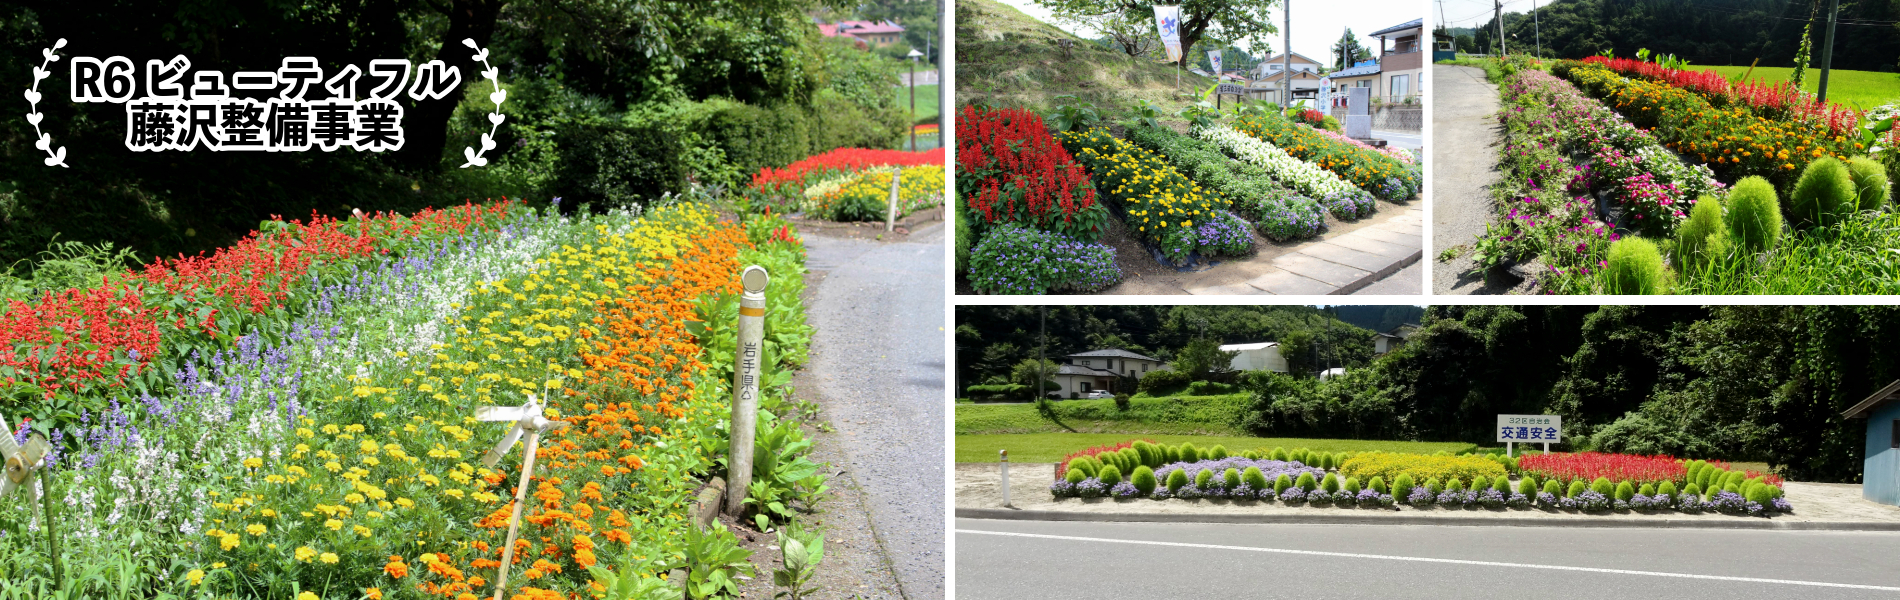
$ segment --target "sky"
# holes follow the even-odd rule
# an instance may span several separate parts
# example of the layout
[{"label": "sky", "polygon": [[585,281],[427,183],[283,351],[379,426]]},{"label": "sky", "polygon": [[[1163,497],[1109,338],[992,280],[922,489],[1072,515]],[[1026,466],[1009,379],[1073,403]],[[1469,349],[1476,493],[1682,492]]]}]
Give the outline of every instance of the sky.
[{"label": "sky", "polygon": [[[1477,27],[1489,22],[1494,15],[1493,8],[1493,0],[1432,0],[1430,20],[1434,29],[1441,21],[1447,27]],[[1528,14],[1532,8],[1533,0],[1504,0],[1502,12]],[[1551,0],[1534,0],[1539,8],[1550,5]]]},{"label": "sky", "polygon": [[[1326,64],[1332,63],[1331,46],[1340,39],[1346,28],[1350,27],[1363,45],[1376,50],[1379,40],[1363,35],[1412,20],[1427,17],[1422,12],[1426,4],[1419,0],[1291,0],[1292,20],[1292,45],[1295,52]],[[1100,34],[1093,31],[1077,31],[1065,24],[1054,23],[1048,10],[1038,5],[1032,0],[998,0],[1032,16],[1066,29],[1084,38],[1094,38]],[[1269,12],[1277,28],[1285,23],[1286,15],[1276,8]],[[1270,48],[1276,54],[1281,48],[1284,32],[1274,34]],[[1252,47],[1247,49],[1262,59],[1268,54]],[[1204,52],[1208,49],[1197,44],[1195,52]],[[1427,18],[1426,26],[1430,27],[1434,18]],[[1478,0],[1457,0],[1463,2],[1474,2]]]}]

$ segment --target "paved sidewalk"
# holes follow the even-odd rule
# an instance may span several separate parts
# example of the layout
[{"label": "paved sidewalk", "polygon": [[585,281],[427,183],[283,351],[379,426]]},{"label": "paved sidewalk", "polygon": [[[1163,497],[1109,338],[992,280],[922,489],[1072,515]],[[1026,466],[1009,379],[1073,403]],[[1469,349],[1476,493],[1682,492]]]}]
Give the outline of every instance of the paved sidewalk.
[{"label": "paved sidewalk", "polygon": [[1202,295],[1313,295],[1350,294],[1381,280],[1420,260],[1422,256],[1424,211],[1420,206],[1398,208],[1383,204],[1374,224],[1336,236],[1326,237],[1302,245],[1293,251],[1270,259],[1263,274],[1245,274],[1249,278],[1220,283],[1208,282],[1186,288],[1187,293]]},{"label": "paved sidewalk", "polygon": [[1482,69],[1448,65],[1433,65],[1433,125],[1434,149],[1432,155],[1433,270],[1431,287],[1433,295],[1500,293],[1504,291],[1487,285],[1483,272],[1475,269],[1469,250],[1449,262],[1436,259],[1449,247],[1472,244],[1494,218],[1494,206],[1488,189],[1498,181],[1495,152],[1491,149],[1498,139],[1499,127],[1494,118],[1498,105],[1497,88],[1486,81]]}]

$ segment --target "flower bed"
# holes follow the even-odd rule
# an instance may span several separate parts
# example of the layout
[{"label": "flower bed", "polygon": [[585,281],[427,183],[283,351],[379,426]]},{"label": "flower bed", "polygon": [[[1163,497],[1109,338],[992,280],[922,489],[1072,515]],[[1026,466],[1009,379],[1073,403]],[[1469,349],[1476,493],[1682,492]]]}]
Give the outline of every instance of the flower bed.
[{"label": "flower bed", "polygon": [[1232,211],[1250,220],[1261,234],[1278,242],[1313,237],[1325,229],[1324,220],[1319,203],[1301,196],[1276,181],[1272,173],[1258,164],[1231,159],[1221,153],[1218,145],[1212,142],[1187,136],[1162,127],[1138,127],[1127,131],[1128,141],[1165,156],[1169,162],[1214,193],[1224,196],[1230,203]]},{"label": "flower bed", "polygon": [[902,215],[940,205],[943,197],[943,167],[927,165],[900,169],[877,168],[850,175],[842,181],[820,183],[807,190],[806,212],[834,221],[882,221],[887,215],[893,174],[900,174],[898,194],[899,198],[898,214]]},{"label": "flower bed", "polygon": [[1091,183],[1083,167],[1048,133],[1040,116],[1030,111],[1012,108],[980,110],[975,107],[964,107],[957,120],[957,186],[962,203],[959,216],[968,217],[980,236],[990,228],[1009,224],[1058,233],[1085,243],[1099,240],[1108,227],[1107,209],[1096,201],[1096,186]]},{"label": "flower bed", "polygon": [[943,151],[939,149],[911,152],[907,151],[853,148],[838,148],[794,162],[782,168],[764,168],[753,176],[748,187],[760,191],[770,191],[796,196],[809,185],[825,179],[878,167],[905,167],[931,165],[943,167],[945,163]]},{"label": "flower bed", "polygon": [[1593,480],[1601,476],[1616,480],[1630,480],[1640,483],[1658,484],[1665,481],[1682,483],[1685,473],[1684,464],[1671,456],[1647,456],[1585,452],[1581,453],[1559,453],[1525,456],[1518,461],[1522,472],[1535,475],[1541,478],[1582,479]]},{"label": "flower bed", "polygon": [[1134,235],[1158,248],[1172,259],[1200,250],[1193,232],[1195,226],[1212,218],[1216,212],[1229,208],[1226,199],[1210,193],[1159,156],[1128,141],[1110,135],[1106,129],[1096,128],[1085,132],[1063,132],[1057,136],[1060,141],[1088,171],[1100,190]]},{"label": "flower bed", "polygon": [[[1366,194],[1332,172],[1293,157],[1273,144],[1245,134],[1228,127],[1221,126],[1195,129],[1194,134],[1218,145],[1228,154],[1240,160],[1260,167],[1284,184],[1311,198],[1321,198],[1360,195]],[[1343,218],[1350,218],[1354,215],[1334,215]]]},{"label": "flower bed", "polygon": [[1699,72],[1664,67],[1654,63],[1639,60],[1593,56],[1582,59],[1581,63],[1599,65],[1624,76],[1639,78],[1666,84],[1696,93],[1716,107],[1736,106],[1745,108],[1767,119],[1808,123],[1825,126],[1827,132],[1834,135],[1851,135],[1860,114],[1857,110],[1834,103],[1817,103],[1814,96],[1803,91],[1791,81],[1774,84],[1754,82],[1733,84],[1712,69]]},{"label": "flower bed", "polygon": [[971,249],[969,280],[975,291],[988,294],[1043,294],[1059,292],[1093,292],[1113,285],[1122,279],[1122,274],[1115,262],[1115,249],[1102,244],[1078,241],[1061,234],[1030,229],[1013,224],[1003,224],[991,230]]},{"label": "flower bed", "polygon": [[[667,568],[689,531],[687,501],[723,447],[730,378],[717,367],[732,357],[701,350],[733,346],[730,329],[688,332],[696,311],[737,290],[736,273],[742,263],[768,264],[783,280],[773,282],[776,352],[765,373],[802,359],[803,314],[796,301],[800,254],[781,222],[720,223],[711,210],[682,204],[630,215],[568,219],[511,206],[490,210],[479,224],[429,236],[419,220],[388,218],[415,225],[376,230],[374,219],[337,226],[400,240],[402,250],[368,263],[330,263],[294,279],[316,282],[224,344],[203,344],[182,358],[172,380],[97,410],[81,410],[76,424],[53,431],[54,440],[78,438],[55,462],[66,547],[78,556],[122,556],[132,590],[184,596],[235,594],[290,597],[298,589],[325,597],[452,598],[487,594],[501,554],[521,452],[515,449],[495,470],[476,466],[505,427],[467,420],[477,405],[519,405],[531,393],[548,404],[547,416],[575,424],[543,436],[510,582],[513,597],[567,597],[594,593],[588,568],[638,555],[636,575],[648,578]],[[14,562],[41,557],[35,550],[0,542],[0,558]],[[783,392],[768,386],[763,392],[769,407]]]},{"label": "flower bed", "polygon": [[1379,452],[1360,454],[1349,459],[1339,468],[1342,474],[1366,479],[1381,477],[1388,481],[1398,482],[1400,476],[1407,476],[1420,483],[1433,479],[1456,479],[1469,480],[1475,477],[1491,478],[1506,475],[1506,468],[1495,460],[1473,455],[1449,456]]},{"label": "flower bed", "polygon": [[1250,114],[1239,118],[1233,126],[1235,130],[1274,144],[1292,156],[1329,170],[1362,189],[1383,199],[1402,200],[1416,195],[1421,187],[1422,175],[1416,164],[1404,163],[1387,154],[1342,141],[1338,138],[1321,133],[1313,127],[1295,123],[1278,114]]}]

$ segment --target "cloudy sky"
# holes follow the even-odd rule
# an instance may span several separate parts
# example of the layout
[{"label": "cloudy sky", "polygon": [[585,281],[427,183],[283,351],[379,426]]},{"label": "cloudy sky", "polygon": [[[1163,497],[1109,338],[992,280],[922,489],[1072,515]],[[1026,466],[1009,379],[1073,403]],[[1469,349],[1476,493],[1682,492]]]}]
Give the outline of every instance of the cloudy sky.
[{"label": "cloudy sky", "polygon": [[[1330,48],[1342,35],[1349,26],[1364,46],[1376,48],[1378,40],[1363,35],[1425,16],[1426,3],[1418,0],[1291,0],[1292,20],[1292,45],[1295,52],[1324,63],[1331,63]],[[1049,10],[1038,5],[1032,0],[998,0],[1052,24]],[[1099,34],[1093,31],[1077,31],[1065,24],[1053,23],[1087,39]],[[1269,12],[1276,26],[1285,22],[1285,14],[1278,9]],[[1284,32],[1274,35],[1270,49],[1279,52]],[[1249,47],[1250,52],[1262,57],[1267,54]],[[1435,19],[1434,15],[1426,21],[1428,28]],[[1196,52],[1203,52],[1207,49],[1196,45]],[[1479,0],[1456,0],[1471,3]],[[1521,0],[1527,7],[1529,0]]]}]

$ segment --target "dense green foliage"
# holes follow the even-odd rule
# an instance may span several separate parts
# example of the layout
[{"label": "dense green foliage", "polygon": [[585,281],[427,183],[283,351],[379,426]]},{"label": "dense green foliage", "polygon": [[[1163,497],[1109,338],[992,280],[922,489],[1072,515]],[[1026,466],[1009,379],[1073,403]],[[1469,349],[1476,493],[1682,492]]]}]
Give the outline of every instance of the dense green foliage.
[{"label": "dense green foliage", "polygon": [[1782,217],[1778,197],[1773,185],[1761,177],[1751,176],[1738,181],[1732,188],[1728,198],[1729,208],[1728,221],[1731,239],[1735,240],[1743,251],[1751,255],[1760,253],[1774,248],[1781,233]]},{"label": "dense green foliage", "polygon": [[[1748,65],[1759,57],[1761,66],[1786,67],[1793,64],[1804,27],[1812,16],[1810,3],[1767,0],[1725,0],[1717,5],[1690,0],[1659,0],[1647,2],[1620,2],[1613,0],[1561,0],[1542,6],[1535,21],[1524,12],[1504,13],[1504,32],[1510,54],[1531,53],[1535,46],[1529,41],[1538,37],[1545,56],[1577,58],[1612,50],[1616,56],[1631,57],[1642,47],[1656,54],[1674,54],[1697,65]],[[1890,26],[1839,26],[1836,35],[1833,69],[1894,72],[1900,55],[1900,31]],[[1840,22],[1900,22],[1900,6],[1881,2],[1863,3],[1843,2],[1840,6]],[[1496,52],[1498,24],[1495,18],[1473,27],[1472,36],[1474,52]],[[1821,4],[1822,15],[1813,22],[1816,48],[1826,23],[1825,4]],[[1809,74],[1810,87],[1818,74]],[[1818,69],[1818,50],[1813,59]]]},{"label": "dense green foliage", "polygon": [[1802,173],[1790,195],[1788,213],[1797,224],[1804,226],[1835,224],[1852,212],[1859,200],[1850,173],[1843,163],[1831,157],[1824,157],[1809,163]]}]

